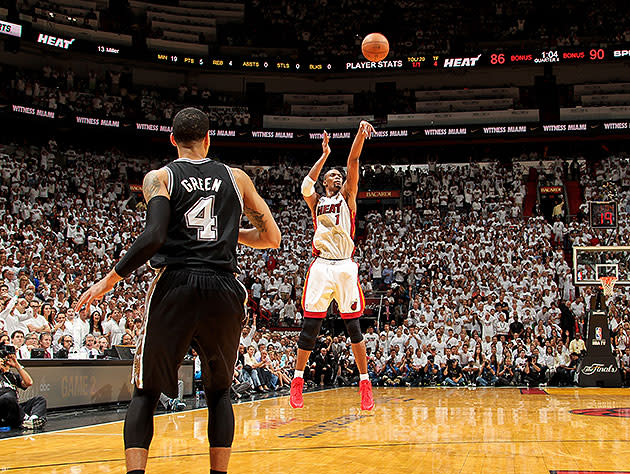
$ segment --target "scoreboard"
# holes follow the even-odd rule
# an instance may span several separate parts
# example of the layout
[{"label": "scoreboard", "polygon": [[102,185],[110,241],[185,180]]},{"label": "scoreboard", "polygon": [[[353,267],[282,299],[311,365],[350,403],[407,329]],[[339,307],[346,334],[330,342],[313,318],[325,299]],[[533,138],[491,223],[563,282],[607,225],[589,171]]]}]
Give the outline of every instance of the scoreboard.
[{"label": "scoreboard", "polygon": [[344,62],[337,60],[326,62],[298,62],[291,60],[232,58],[193,58],[181,55],[174,55],[167,52],[155,52],[153,59],[165,63],[202,66],[211,69],[275,71],[296,72],[342,72],[378,70],[383,71],[406,70],[449,69],[530,65],[596,63],[614,61],[630,61],[630,49],[610,48],[592,48],[580,49],[573,48],[569,49],[552,49],[540,51],[520,52],[494,52],[463,56],[428,54],[408,55],[403,57],[391,56],[379,62],[372,62],[364,60],[348,60]]},{"label": "scoreboard", "polygon": [[405,60],[406,65],[412,69],[417,68],[449,68],[468,67],[489,66],[493,67],[500,66],[509,66],[535,64],[597,63],[595,62],[626,60],[630,59],[630,49],[614,48],[563,48],[555,49],[520,51],[509,52],[501,51],[494,51],[459,57],[439,55],[428,55],[408,56]]},{"label": "scoreboard", "polygon": [[[42,48],[83,52],[103,56],[117,56],[209,70],[279,72],[329,73],[371,71],[409,71],[451,69],[467,69],[483,67],[498,67],[553,64],[577,64],[630,61],[630,46],[601,48],[553,48],[541,50],[502,51],[480,51],[475,54],[469,53],[463,56],[425,53],[402,55],[396,55],[395,50],[386,58],[379,62],[371,62],[361,58],[330,58],[325,61],[297,61],[291,58],[226,57],[209,55],[191,55],[174,53],[167,50],[140,52],[129,45],[125,46],[92,42],[85,38],[75,38],[52,33],[33,32],[29,37],[23,39],[32,41]],[[22,33],[20,25],[0,23],[0,33],[17,35]]]}]

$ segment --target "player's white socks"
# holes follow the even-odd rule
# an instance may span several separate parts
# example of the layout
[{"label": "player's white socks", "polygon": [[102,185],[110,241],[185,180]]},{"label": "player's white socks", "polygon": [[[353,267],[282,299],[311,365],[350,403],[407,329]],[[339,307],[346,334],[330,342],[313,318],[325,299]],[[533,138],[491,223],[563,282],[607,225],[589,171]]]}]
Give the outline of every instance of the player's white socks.
[{"label": "player's white socks", "polygon": [[360,374],[360,381],[369,380],[369,377],[367,373],[363,374]]},{"label": "player's white socks", "polygon": [[294,378],[303,378],[304,372],[304,371],[295,370],[294,374]]}]

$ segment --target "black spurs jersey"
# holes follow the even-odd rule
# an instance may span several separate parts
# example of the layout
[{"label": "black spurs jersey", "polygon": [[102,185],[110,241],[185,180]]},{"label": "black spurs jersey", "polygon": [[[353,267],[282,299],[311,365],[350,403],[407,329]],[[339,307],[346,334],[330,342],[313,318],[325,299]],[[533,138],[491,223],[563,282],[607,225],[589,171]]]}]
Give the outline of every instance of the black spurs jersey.
[{"label": "black spurs jersey", "polygon": [[169,176],[168,189],[170,195],[171,215],[166,242],[150,261],[151,267],[178,266],[224,270],[233,273],[238,272],[236,249],[243,206],[242,198],[230,168],[209,158],[198,160],[180,158],[165,166]]}]

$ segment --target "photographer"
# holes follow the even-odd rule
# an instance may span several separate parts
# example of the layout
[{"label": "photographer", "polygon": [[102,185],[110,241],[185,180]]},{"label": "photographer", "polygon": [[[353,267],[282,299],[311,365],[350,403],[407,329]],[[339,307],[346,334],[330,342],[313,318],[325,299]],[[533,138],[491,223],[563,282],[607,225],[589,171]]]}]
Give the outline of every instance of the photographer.
[{"label": "photographer", "polygon": [[[32,378],[17,360],[14,346],[1,346],[0,351],[0,426],[9,426],[13,428],[22,427],[37,430],[43,428],[46,422],[46,400],[42,397],[34,397],[20,404],[17,389],[25,390],[33,384]],[[15,369],[17,373],[10,370]]]},{"label": "photographer", "polygon": [[537,384],[542,383],[544,372],[542,368],[538,364],[536,356],[532,355],[527,356],[527,362],[524,371],[524,380],[528,386]]},{"label": "photographer", "polygon": [[465,383],[462,370],[458,363],[458,359],[451,359],[447,361],[447,366],[444,370],[443,374],[445,383],[450,386],[463,386]]}]

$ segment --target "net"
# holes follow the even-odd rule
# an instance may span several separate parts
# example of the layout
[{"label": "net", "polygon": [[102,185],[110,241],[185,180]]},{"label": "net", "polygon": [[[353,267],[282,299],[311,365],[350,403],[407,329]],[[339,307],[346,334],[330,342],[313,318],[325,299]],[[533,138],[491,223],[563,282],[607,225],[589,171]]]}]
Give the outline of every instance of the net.
[{"label": "net", "polygon": [[599,278],[602,285],[603,292],[605,296],[610,296],[612,295],[614,290],[614,286],[617,280],[617,277],[613,276],[605,276]]}]

